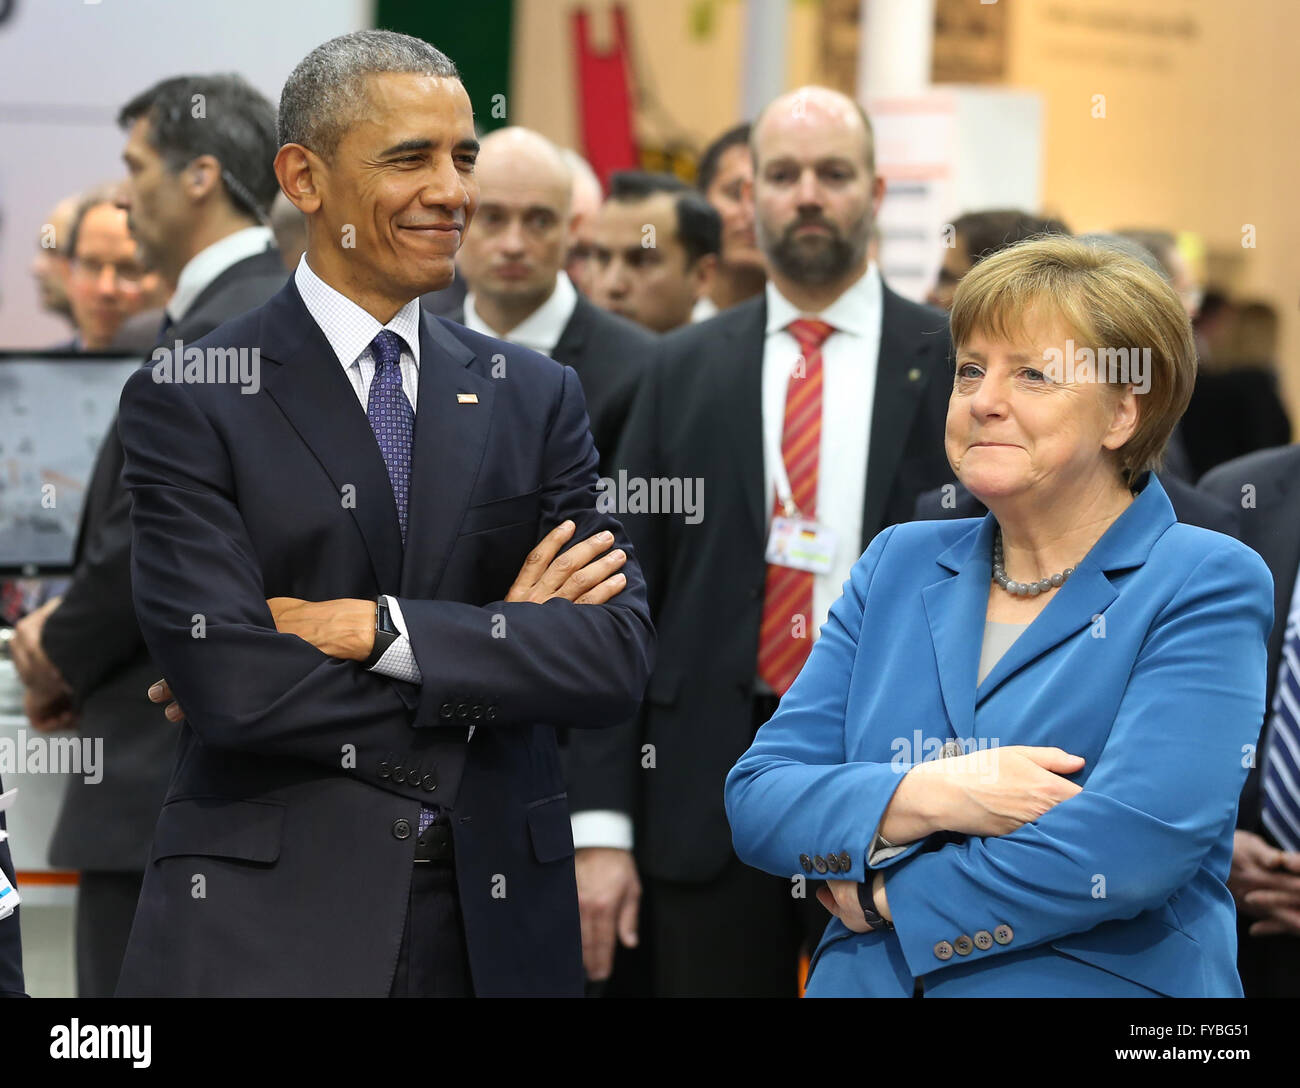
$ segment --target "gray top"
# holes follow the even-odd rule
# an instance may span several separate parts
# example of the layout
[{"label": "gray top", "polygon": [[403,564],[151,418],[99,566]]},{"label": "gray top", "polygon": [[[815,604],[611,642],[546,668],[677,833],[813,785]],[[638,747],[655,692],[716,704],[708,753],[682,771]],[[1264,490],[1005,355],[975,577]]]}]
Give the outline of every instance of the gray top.
[{"label": "gray top", "polygon": [[981,683],[1011,646],[1030,624],[1026,623],[1021,624],[992,621],[986,621],[983,638],[977,681],[977,685]]}]

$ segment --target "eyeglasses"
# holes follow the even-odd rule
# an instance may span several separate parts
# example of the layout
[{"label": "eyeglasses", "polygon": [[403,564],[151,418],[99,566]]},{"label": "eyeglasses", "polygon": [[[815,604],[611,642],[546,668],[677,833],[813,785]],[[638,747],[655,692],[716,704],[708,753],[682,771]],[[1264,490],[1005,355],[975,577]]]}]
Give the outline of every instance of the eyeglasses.
[{"label": "eyeglasses", "polygon": [[106,268],[113,269],[114,277],[122,290],[138,290],[148,272],[132,261],[119,263],[102,261],[95,258],[78,257],[71,260],[71,267],[74,274],[88,281],[97,281],[101,279]]}]

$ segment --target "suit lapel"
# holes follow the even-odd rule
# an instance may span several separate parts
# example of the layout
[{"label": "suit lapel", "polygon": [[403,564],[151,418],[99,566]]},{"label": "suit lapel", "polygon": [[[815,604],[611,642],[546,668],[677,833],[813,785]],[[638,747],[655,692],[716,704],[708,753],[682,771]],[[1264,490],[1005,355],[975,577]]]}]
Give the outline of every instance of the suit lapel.
[{"label": "suit lapel", "polygon": [[[431,314],[421,313],[421,356],[405,556],[401,573],[401,594],[428,599],[434,597],[467,508],[485,451],[492,418],[495,380],[471,366],[476,354]],[[477,402],[461,401],[460,394],[476,396]]]},{"label": "suit lapel", "polygon": [[904,447],[926,382],[936,380],[937,368],[927,362],[934,330],[927,330],[900,297],[882,284],[882,323],[878,355],[864,500],[861,545],[864,551],[881,527],[887,501],[905,451]]},{"label": "suit lapel", "polygon": [[[1267,511],[1265,523],[1245,541],[1259,553],[1274,574],[1274,623],[1269,640],[1270,674],[1268,684],[1268,695],[1270,707],[1276,680],[1277,666],[1280,659],[1298,569],[1300,565],[1300,507],[1291,494],[1291,477],[1289,473],[1276,476],[1272,495],[1265,497],[1256,495],[1256,511],[1243,513],[1243,517],[1259,517]],[[1296,466],[1293,458],[1286,466],[1293,471]]]},{"label": "suit lapel", "polygon": [[[339,493],[339,502],[349,508],[365,542],[380,592],[393,592],[401,573],[402,544],[395,503],[385,464],[364,410],[328,340],[307,311],[291,279],[268,304],[262,319],[263,356],[279,365],[268,370],[264,377],[264,387],[323,467]],[[344,501],[349,494],[355,501],[350,505]]]},{"label": "suit lapel", "polygon": [[765,548],[770,510],[764,498],[764,460],[762,386],[765,345],[766,307],[765,295],[752,304],[743,304],[708,323],[726,324],[725,331],[719,330],[728,340],[716,358],[709,358],[710,352],[701,352],[700,365],[708,367],[716,384],[712,402],[722,407],[721,413],[736,467],[736,476],[750,523],[761,548]]},{"label": "suit lapel", "polygon": [[977,689],[976,681],[991,582],[991,551],[997,524],[992,514],[951,546],[937,561],[954,575],[923,589],[922,595],[939,672],[942,693],[951,723],[959,739],[974,734],[974,710],[1009,678],[1091,624],[1119,595],[1107,574],[1142,566],[1159,536],[1175,521],[1172,505],[1153,473],[1141,493],[1099,540],[1066,583],[1000,659]]},{"label": "suit lapel", "polygon": [[590,325],[590,310],[593,305],[580,296],[551,353],[551,357],[556,360],[562,360],[568,365],[577,367],[580,362],[584,345]]}]

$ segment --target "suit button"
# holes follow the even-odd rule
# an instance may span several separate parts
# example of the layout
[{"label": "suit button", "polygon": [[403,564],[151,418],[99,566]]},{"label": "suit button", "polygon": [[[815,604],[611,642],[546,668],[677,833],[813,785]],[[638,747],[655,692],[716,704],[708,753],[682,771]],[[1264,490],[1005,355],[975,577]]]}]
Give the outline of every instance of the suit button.
[{"label": "suit button", "polygon": [[486,720],[491,721],[495,719],[497,711],[496,705],[489,705],[486,710]]},{"label": "suit button", "polygon": [[823,874],[827,872],[829,867],[826,859],[819,855],[813,857],[813,863],[814,867],[819,874]]},{"label": "suit button", "polygon": [[400,765],[393,769],[392,776],[393,781],[400,784],[405,782],[406,778],[406,770]]},{"label": "suit button", "polygon": [[476,704],[473,708],[470,716],[470,720],[476,722],[480,721],[482,717],[484,708],[480,705]]},{"label": "suit button", "polygon": [[463,702],[456,705],[456,715],[458,718],[463,720],[467,718],[469,709],[468,704]]},{"label": "suit button", "polygon": [[968,935],[962,934],[953,942],[956,953],[960,956],[968,956],[974,947],[972,940]]},{"label": "suit button", "polygon": [[813,869],[812,861],[809,855],[805,854],[801,854],[799,857],[799,861],[801,866],[805,872],[811,872]]},{"label": "suit button", "polygon": [[449,719],[454,714],[454,706],[450,703],[445,703],[441,705],[439,712],[440,717],[444,719]]},{"label": "suit button", "polygon": [[962,746],[957,740],[950,738],[944,742],[941,752],[941,758],[954,758],[964,754]]},{"label": "suit button", "polygon": [[839,869],[838,856],[833,853],[829,853],[826,857],[826,862],[829,873],[837,873]]},{"label": "suit button", "polygon": [[390,763],[386,761],[381,761],[379,765],[378,771],[380,778],[387,778],[391,776],[392,771],[392,767]]},{"label": "suit button", "polygon": [[408,820],[404,819],[397,819],[392,826],[392,833],[396,839],[403,840],[409,837],[411,833],[411,826]]},{"label": "suit button", "polygon": [[839,853],[840,870],[847,873],[850,869],[853,861],[847,851]]},{"label": "suit button", "polygon": [[941,941],[935,945],[933,950],[936,957],[942,961],[947,961],[953,956],[954,952],[953,946],[947,941]]},{"label": "suit button", "polygon": [[430,773],[424,775],[420,783],[421,787],[426,791],[433,792],[436,788],[436,778],[434,774]]},{"label": "suit button", "polygon": [[1013,930],[1007,924],[997,926],[993,932],[993,939],[1000,945],[1006,945],[1012,942],[1014,935]]},{"label": "suit button", "polygon": [[974,943],[976,947],[982,950],[987,950],[993,945],[993,938],[991,932],[984,930],[978,930],[974,936]]}]

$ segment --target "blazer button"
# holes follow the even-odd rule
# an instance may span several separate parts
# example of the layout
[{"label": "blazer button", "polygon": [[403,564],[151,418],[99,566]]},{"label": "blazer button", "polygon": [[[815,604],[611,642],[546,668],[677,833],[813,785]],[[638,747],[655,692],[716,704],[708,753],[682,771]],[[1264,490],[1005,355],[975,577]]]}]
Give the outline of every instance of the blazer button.
[{"label": "blazer button", "polygon": [[801,854],[799,857],[799,861],[801,866],[805,872],[812,872],[813,868],[812,860],[808,854]]},{"label": "blazer button", "polygon": [[839,854],[840,870],[843,872],[848,872],[852,864],[851,858],[847,851],[844,851]]},{"label": "blazer button", "polygon": [[403,818],[395,821],[392,827],[392,831],[393,835],[396,839],[403,840],[409,837],[411,833],[411,826],[408,820]]},{"label": "blazer button", "polygon": [[406,779],[406,770],[400,765],[395,767],[392,773],[392,780],[397,783],[404,783]]},{"label": "blazer button", "polygon": [[986,930],[979,930],[974,935],[974,943],[976,947],[982,950],[987,950],[992,946],[993,942],[992,934]]},{"label": "blazer button", "polygon": [[467,718],[469,709],[468,704],[463,702],[456,705],[456,716],[463,720]]},{"label": "blazer button", "polygon": [[424,775],[420,783],[421,787],[426,791],[432,791],[436,790],[436,778],[434,774],[430,773]]},{"label": "blazer button", "polygon": [[491,721],[495,719],[497,711],[496,705],[489,705],[486,710],[486,720]]},{"label": "blazer button", "polygon": [[950,738],[944,742],[941,753],[941,758],[952,758],[960,756],[964,754],[961,744],[957,740]]},{"label": "blazer button", "polygon": [[993,939],[1000,945],[1006,945],[1012,942],[1014,935],[1013,931],[1010,926],[1004,924],[997,926],[993,932]]},{"label": "blazer button", "polygon": [[970,954],[974,946],[972,940],[968,935],[962,934],[953,942],[956,953],[960,956],[966,956]]},{"label": "blazer button", "polygon": [[439,712],[439,716],[444,719],[449,719],[454,714],[454,708],[452,704],[448,702],[441,705]]},{"label": "blazer button", "polygon": [[378,769],[378,773],[381,778],[390,778],[392,771],[392,767],[390,763],[386,761],[380,761]]},{"label": "blazer button", "polygon": [[470,720],[476,722],[480,721],[482,717],[484,708],[477,703],[473,708],[470,716]]},{"label": "blazer button", "polygon": [[819,874],[823,874],[827,872],[829,867],[826,859],[819,855],[813,857],[813,863],[814,867]]},{"label": "blazer button", "polygon": [[947,961],[953,956],[954,952],[952,944],[945,940],[940,942],[935,945],[933,950],[936,957],[942,961]]}]

